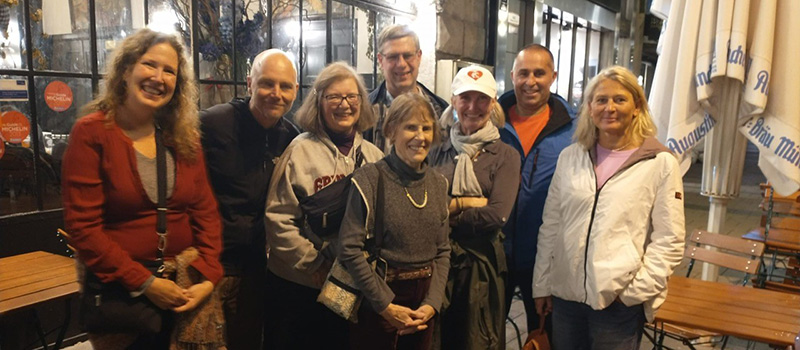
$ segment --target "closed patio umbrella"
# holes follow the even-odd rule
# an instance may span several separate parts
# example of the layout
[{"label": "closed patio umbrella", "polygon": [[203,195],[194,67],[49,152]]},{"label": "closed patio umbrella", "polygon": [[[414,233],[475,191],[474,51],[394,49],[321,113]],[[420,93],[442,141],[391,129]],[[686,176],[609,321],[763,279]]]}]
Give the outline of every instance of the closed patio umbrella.
[{"label": "closed patio umbrella", "polygon": [[[682,170],[689,170],[691,149],[705,139],[704,166],[701,194],[708,196],[710,201],[708,231],[720,232],[725,219],[727,201],[739,195],[746,140],[751,140],[760,150],[759,167],[780,194],[788,194],[797,190],[800,185],[800,104],[800,72],[793,65],[794,57],[800,56],[800,40],[789,39],[800,34],[800,21],[790,15],[800,13],[800,0],[655,0],[651,8],[654,13],[667,18],[662,37],[661,51],[650,96],[650,103],[659,132],[659,139],[680,158]],[[704,279],[716,279],[716,269],[704,267]]]}]

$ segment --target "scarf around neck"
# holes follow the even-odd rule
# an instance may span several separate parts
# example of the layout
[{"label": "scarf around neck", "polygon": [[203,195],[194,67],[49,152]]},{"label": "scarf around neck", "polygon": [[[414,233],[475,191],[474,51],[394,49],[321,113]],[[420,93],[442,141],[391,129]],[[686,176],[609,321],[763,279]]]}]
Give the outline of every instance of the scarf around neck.
[{"label": "scarf around neck", "polygon": [[459,196],[482,197],[482,192],[473,167],[473,159],[478,152],[487,144],[500,138],[499,132],[496,126],[489,121],[483,128],[470,135],[463,135],[461,132],[461,124],[459,120],[452,126],[450,134],[450,140],[452,145],[458,153],[456,157],[457,161],[453,178],[452,192],[452,196]]}]

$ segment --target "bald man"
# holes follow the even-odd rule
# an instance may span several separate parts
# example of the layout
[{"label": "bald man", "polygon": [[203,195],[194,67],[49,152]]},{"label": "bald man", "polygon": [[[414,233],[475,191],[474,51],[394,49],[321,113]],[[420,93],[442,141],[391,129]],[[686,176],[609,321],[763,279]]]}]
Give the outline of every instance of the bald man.
[{"label": "bald man", "polygon": [[[507,117],[507,122],[500,132],[501,139],[515,149],[519,154],[522,163],[519,190],[515,206],[503,230],[506,236],[504,243],[509,273],[506,282],[506,312],[508,312],[515,286],[520,288],[526,312],[528,331],[539,328],[539,320],[532,295],[532,278],[537,248],[538,230],[541,224],[544,205],[559,155],[563,149],[572,143],[572,136],[576,125],[575,113],[562,97],[550,92],[551,85],[555,82],[557,75],[552,54],[545,46],[533,44],[522,49],[515,59],[511,74],[514,90],[506,92],[498,100]],[[546,328],[550,334],[549,323]]]},{"label": "bald man", "polygon": [[250,97],[234,99],[230,102],[214,106],[200,113],[201,119],[202,140],[210,182],[216,195],[223,224],[223,250],[221,259],[226,274],[219,286],[225,314],[227,334],[227,346],[228,350],[247,349],[261,349],[264,316],[266,260],[264,214],[268,187],[275,162],[289,144],[299,133],[298,128],[283,117],[289,112],[297,95],[298,87],[296,70],[292,62],[284,52],[276,49],[270,49],[256,55],[247,83]]}]

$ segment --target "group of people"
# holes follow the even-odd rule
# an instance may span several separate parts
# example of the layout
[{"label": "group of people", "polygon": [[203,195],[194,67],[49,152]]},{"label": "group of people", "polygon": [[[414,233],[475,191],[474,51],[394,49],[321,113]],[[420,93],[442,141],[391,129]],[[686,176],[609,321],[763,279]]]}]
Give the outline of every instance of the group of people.
[{"label": "group of people", "polygon": [[[65,223],[82,268],[104,283],[121,285],[131,297],[149,301],[164,312],[166,321],[157,333],[128,329],[88,333],[96,349],[166,349],[175,339],[181,316],[219,299],[224,318],[224,341],[202,343],[204,349],[505,349],[505,321],[515,289],[519,287],[531,331],[544,319],[555,349],[637,349],[643,326],[664,299],[667,278],[681,259],[684,232],[681,176],[675,158],[657,141],[644,94],[634,75],[620,66],[601,71],[587,87],[579,116],[550,88],[556,77],[552,55],[545,46],[531,45],[518,52],[511,74],[515,89],[499,96],[492,72],[477,65],[461,69],[453,79],[449,104],[417,81],[422,53],[417,35],[406,25],[390,25],[379,34],[377,56],[385,81],[369,94],[360,75],[346,63],[334,62],[322,70],[291,121],[287,118],[298,92],[297,70],[290,58],[281,50],[269,49],[254,57],[247,81],[249,96],[197,112],[195,83],[182,46],[175,37],[143,29],[125,39],[107,66],[104,91],[84,109],[88,114],[75,123],[64,159],[63,190]],[[316,301],[333,265],[343,264],[363,298],[356,323],[349,322]],[[167,261],[194,247],[198,253],[188,268],[200,276],[187,285],[153,272],[148,263],[163,257]],[[322,230],[312,224],[305,205],[317,201],[341,202],[345,208],[342,216],[322,218],[339,226]],[[345,196],[324,196],[319,192],[335,183],[350,185]],[[166,235],[154,233],[166,210]],[[166,149],[166,172],[158,162],[159,149]],[[382,270],[369,256],[377,252]],[[165,211],[159,203],[166,191]]]}]

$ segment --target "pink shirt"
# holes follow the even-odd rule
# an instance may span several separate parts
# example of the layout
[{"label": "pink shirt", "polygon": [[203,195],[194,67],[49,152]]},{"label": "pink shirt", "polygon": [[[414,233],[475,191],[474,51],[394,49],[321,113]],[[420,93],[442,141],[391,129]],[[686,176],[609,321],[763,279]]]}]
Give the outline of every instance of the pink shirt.
[{"label": "pink shirt", "polygon": [[596,143],[597,164],[595,168],[598,190],[607,181],[638,148],[639,147],[633,149],[621,151],[616,151],[605,148]]}]

